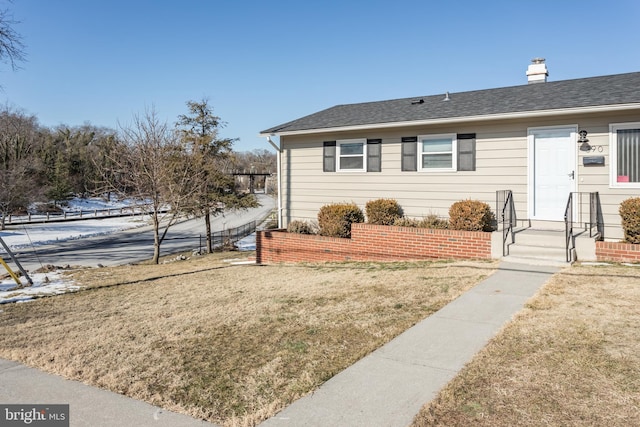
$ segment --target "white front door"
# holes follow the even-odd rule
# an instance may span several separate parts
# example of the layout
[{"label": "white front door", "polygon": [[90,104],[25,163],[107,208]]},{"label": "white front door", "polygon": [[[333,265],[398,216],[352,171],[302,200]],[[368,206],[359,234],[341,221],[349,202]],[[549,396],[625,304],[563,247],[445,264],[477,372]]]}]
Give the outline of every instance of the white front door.
[{"label": "white front door", "polygon": [[566,127],[564,128],[538,128],[529,130],[529,210],[530,218],[536,220],[563,221],[569,193],[575,191],[576,155],[576,127]]}]

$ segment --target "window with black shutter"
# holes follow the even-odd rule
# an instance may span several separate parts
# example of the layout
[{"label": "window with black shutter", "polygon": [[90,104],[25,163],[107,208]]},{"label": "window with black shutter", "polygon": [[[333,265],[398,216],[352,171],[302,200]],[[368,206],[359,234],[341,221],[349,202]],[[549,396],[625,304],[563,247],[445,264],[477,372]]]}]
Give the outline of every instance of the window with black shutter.
[{"label": "window with black shutter", "polygon": [[402,137],[401,142],[401,153],[402,151],[401,160],[401,171],[417,171],[417,136],[413,137]]},{"label": "window with black shutter", "polygon": [[367,139],[367,172],[381,172],[381,155],[382,139]]},{"label": "window with black shutter", "polygon": [[476,133],[470,133],[468,134],[457,134],[457,141],[458,155],[457,168],[458,171],[476,171]]},{"label": "window with black shutter", "polygon": [[323,144],[323,172],[336,172],[336,141],[325,141]]}]

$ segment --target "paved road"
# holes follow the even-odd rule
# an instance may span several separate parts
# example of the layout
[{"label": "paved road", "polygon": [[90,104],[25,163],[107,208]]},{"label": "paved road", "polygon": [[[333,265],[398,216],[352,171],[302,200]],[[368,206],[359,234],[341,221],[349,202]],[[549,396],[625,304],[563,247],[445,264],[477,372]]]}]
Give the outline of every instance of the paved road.
[{"label": "paved road", "polygon": [[[59,266],[68,265],[96,266],[100,264],[104,266],[138,262],[151,259],[153,255],[153,233],[150,225],[141,228],[122,231],[111,235],[91,237],[85,239],[61,242],[57,244],[37,247],[35,252],[31,249],[24,249],[16,252],[18,259],[26,270],[33,271],[43,265],[51,264]],[[198,249],[200,242],[199,235],[203,236],[202,240],[203,246],[205,230],[204,219],[199,218],[184,221],[171,227],[164,242],[161,246],[161,256]],[[261,221],[271,212],[275,205],[275,200],[270,196],[258,194],[257,197],[262,206],[244,211],[229,212],[224,215],[212,218],[212,232],[241,226],[252,221]]]}]

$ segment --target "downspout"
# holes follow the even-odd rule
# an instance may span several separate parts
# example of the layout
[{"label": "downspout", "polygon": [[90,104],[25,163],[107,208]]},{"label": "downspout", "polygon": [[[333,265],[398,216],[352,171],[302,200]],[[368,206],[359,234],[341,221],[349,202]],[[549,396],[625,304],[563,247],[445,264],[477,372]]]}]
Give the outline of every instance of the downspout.
[{"label": "downspout", "polygon": [[267,141],[277,152],[277,179],[278,199],[277,197],[278,208],[277,213],[278,227],[280,230],[283,226],[282,215],[282,194],[281,171],[281,157],[282,151],[280,146],[273,142],[270,136],[267,136]]}]

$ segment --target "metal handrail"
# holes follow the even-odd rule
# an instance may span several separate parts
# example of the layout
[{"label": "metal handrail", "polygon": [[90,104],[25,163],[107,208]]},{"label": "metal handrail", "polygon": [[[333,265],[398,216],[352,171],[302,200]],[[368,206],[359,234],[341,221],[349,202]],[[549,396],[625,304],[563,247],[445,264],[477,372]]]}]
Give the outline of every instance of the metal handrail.
[{"label": "metal handrail", "polygon": [[572,262],[572,252],[575,248],[575,239],[573,235],[573,193],[569,193],[568,199],[564,214],[565,226],[566,262]]},{"label": "metal handrail", "polygon": [[[604,239],[604,224],[600,200],[598,192],[573,192],[569,194],[565,212],[566,259],[568,263],[572,261],[572,254],[575,248],[575,239],[576,235],[582,232],[575,234],[575,223],[582,224],[585,232],[588,228],[590,237],[595,237],[599,240]],[[583,211],[583,207],[587,204],[584,199],[587,194],[589,196],[588,213],[588,221],[582,221],[586,216]],[[574,213],[574,205],[577,204],[578,211],[577,214],[577,222]]]},{"label": "metal handrail", "polygon": [[[604,240],[604,223],[601,205],[599,196],[599,192],[591,192],[590,195],[590,237],[597,237],[598,240]],[[594,225],[595,223],[596,232],[594,235],[593,231]]]},{"label": "metal handrail", "polygon": [[501,217],[503,238],[503,256],[509,255],[509,245],[507,242],[510,234],[511,237],[511,244],[515,244],[515,235],[513,231],[514,228],[517,223],[516,213],[513,198],[513,194],[511,190],[500,190],[496,192],[496,204],[497,202],[496,210],[501,213]]}]

